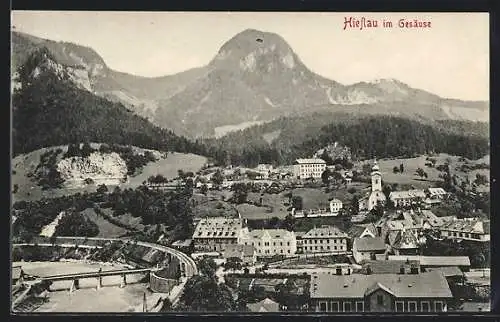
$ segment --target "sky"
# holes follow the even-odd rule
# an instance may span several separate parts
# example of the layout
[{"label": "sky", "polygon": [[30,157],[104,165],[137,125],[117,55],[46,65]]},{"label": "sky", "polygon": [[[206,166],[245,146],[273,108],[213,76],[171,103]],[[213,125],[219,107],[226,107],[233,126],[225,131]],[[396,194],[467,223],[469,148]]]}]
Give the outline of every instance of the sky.
[{"label": "sky", "polygon": [[[277,33],[284,38],[308,68],[325,77],[346,84],[383,78],[394,78],[414,87],[430,91],[443,97],[470,100],[489,100],[489,15],[485,13],[304,13],[184,12],[138,12],[12,11],[12,24],[16,30],[52,40],[73,42],[93,48],[111,69],[136,75],[153,77],[168,75],[205,65],[213,58],[224,43],[236,34],[248,28]],[[345,20],[351,18],[355,19],[376,20],[379,27],[370,29],[348,28],[344,30]],[[432,23],[430,28],[398,28],[399,19],[426,21]],[[393,28],[382,28],[382,20],[392,21]]]}]

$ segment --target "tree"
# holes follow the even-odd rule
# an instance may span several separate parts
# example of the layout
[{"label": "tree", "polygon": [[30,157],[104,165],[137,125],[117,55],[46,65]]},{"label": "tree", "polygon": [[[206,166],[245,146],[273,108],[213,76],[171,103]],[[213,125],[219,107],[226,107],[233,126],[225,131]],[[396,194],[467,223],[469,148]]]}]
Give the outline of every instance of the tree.
[{"label": "tree", "polygon": [[217,265],[213,259],[209,258],[203,258],[198,265],[200,273],[206,276],[211,278],[215,278],[215,274],[217,269]]},{"label": "tree", "polygon": [[476,178],[474,182],[474,183],[479,186],[480,185],[484,185],[488,184],[488,180],[486,175],[483,175],[479,173],[476,174]]},{"label": "tree", "polygon": [[350,208],[351,214],[352,215],[354,216],[359,214],[359,200],[358,196],[354,195],[353,196],[351,202]]},{"label": "tree", "polygon": [[241,182],[239,182],[232,185],[231,190],[233,190],[233,194],[232,199],[235,203],[240,204],[245,203],[247,199],[248,193],[248,188],[246,184]]},{"label": "tree", "polygon": [[415,174],[422,178],[427,177],[427,173],[421,168],[420,167],[416,170]]},{"label": "tree", "polygon": [[330,177],[331,173],[329,169],[330,168],[326,168],[321,175],[321,177],[323,184],[328,185],[329,185],[330,181]]},{"label": "tree", "polygon": [[283,225],[282,228],[287,230],[290,231],[294,231],[295,225],[295,221],[294,217],[290,214],[288,214],[283,221]]},{"label": "tree", "polygon": [[404,171],[404,166],[402,162],[400,165],[400,172],[403,173]]},{"label": "tree", "polygon": [[303,208],[303,198],[300,196],[293,196],[292,199],[292,207],[296,209],[297,210],[302,210]]},{"label": "tree", "polygon": [[269,221],[269,225],[272,229],[276,229],[279,228],[280,220],[279,218],[274,216],[275,217],[272,217]]},{"label": "tree", "polygon": [[236,257],[229,257],[231,258],[227,258],[225,265],[224,264],[225,269],[232,270],[240,270],[242,267],[242,261],[240,258]]},{"label": "tree", "polygon": [[84,142],[81,149],[81,156],[86,158],[86,157],[90,156],[90,154],[95,150],[93,150],[88,142]]},{"label": "tree", "polygon": [[207,184],[203,184],[200,189],[200,192],[205,195],[206,195],[208,191],[208,187]]},{"label": "tree", "polygon": [[222,185],[223,181],[224,181],[224,177],[221,170],[219,168],[214,174],[211,179],[213,183],[219,186]]},{"label": "tree", "polygon": [[371,173],[372,166],[368,163],[364,163],[362,167],[362,173],[365,175],[370,175]]},{"label": "tree", "polygon": [[334,171],[333,174],[333,178],[335,182],[335,184],[338,184],[339,181],[343,180],[343,178],[340,172],[336,171]]},{"label": "tree", "polygon": [[224,284],[218,284],[216,280],[205,276],[193,276],[187,281],[182,294],[179,300],[179,309],[183,311],[204,312],[213,312],[222,311],[227,312],[236,310],[237,306],[230,289]]},{"label": "tree", "polygon": [[100,194],[104,194],[108,192],[108,189],[106,185],[104,184],[102,184],[97,187],[96,192]]}]

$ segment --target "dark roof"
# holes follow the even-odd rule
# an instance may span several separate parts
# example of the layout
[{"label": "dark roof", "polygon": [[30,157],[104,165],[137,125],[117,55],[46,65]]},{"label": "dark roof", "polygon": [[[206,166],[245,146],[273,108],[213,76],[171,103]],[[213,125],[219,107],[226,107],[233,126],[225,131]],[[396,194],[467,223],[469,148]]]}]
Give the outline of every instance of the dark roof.
[{"label": "dark roof", "polygon": [[396,274],[400,273],[400,269],[402,265],[407,269],[411,268],[412,264],[413,265],[420,268],[420,263],[417,261],[408,261],[410,262],[405,261],[379,260],[366,261],[363,265],[362,272],[366,274],[367,268],[370,267],[372,274]]},{"label": "dark roof", "polygon": [[458,267],[454,266],[450,266],[446,267],[441,267],[429,268],[428,271],[438,271],[442,273],[445,277],[460,276],[464,276],[464,274]]},{"label": "dark roof", "polygon": [[425,272],[427,273],[405,275],[401,274],[345,275],[318,274],[313,276],[311,284],[311,298],[319,299],[324,298],[364,298],[365,294],[378,288],[382,288],[394,295],[397,298],[451,298],[452,296],[449,286],[443,274],[439,272]]},{"label": "dark roof", "polygon": [[400,256],[390,255],[388,260],[418,260],[421,266],[433,266],[437,267],[452,266],[470,266],[470,261],[469,257],[465,256],[428,256],[408,255],[404,255]]},{"label": "dark roof", "polygon": [[397,249],[411,249],[418,248],[418,241],[416,236],[411,231],[405,230],[407,231],[399,231],[396,237],[394,242],[393,247]]},{"label": "dark roof", "polygon": [[357,238],[365,231],[366,227],[365,227],[358,225],[353,225],[348,231],[348,235],[353,238]]},{"label": "dark roof", "polygon": [[371,238],[373,237],[366,237],[364,238],[355,238],[353,244],[353,248],[356,247],[357,251],[368,251],[385,250],[386,248],[383,238],[379,237]]}]

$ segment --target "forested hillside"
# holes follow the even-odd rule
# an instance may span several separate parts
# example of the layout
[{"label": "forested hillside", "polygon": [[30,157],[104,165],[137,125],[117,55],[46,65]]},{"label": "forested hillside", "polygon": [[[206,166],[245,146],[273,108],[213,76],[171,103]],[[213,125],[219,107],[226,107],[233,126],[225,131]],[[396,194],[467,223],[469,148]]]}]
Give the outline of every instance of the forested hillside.
[{"label": "forested hillside", "polygon": [[[433,152],[441,152],[473,159],[480,158],[489,153],[488,123],[449,120],[434,122],[390,116],[368,115],[361,117],[343,113],[328,116],[318,112],[305,117],[285,118],[230,134],[217,140],[204,141],[210,146],[210,152],[220,163],[230,159],[233,165],[242,164],[250,167],[260,163],[289,164],[298,157],[310,157],[317,150],[336,141],[343,145],[350,147],[355,158],[411,157],[415,155]],[[269,133],[274,133],[274,141],[265,140]]]},{"label": "forested hillside", "polygon": [[119,103],[113,103],[92,93],[78,88],[64,77],[60,65],[55,65],[48,50],[42,48],[33,53],[22,66],[18,69],[20,88],[14,91],[12,99],[13,109],[13,147],[14,155],[31,151],[39,148],[81,142],[100,142],[130,145],[166,151],[190,152],[204,154],[201,146],[182,137],[176,136],[173,132],[156,127],[143,118],[135,115]]}]

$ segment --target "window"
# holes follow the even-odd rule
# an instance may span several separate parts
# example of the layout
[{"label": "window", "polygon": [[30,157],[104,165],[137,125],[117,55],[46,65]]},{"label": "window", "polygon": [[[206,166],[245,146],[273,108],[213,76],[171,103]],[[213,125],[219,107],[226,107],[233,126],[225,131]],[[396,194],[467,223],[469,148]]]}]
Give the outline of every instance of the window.
[{"label": "window", "polygon": [[378,305],[382,305],[384,304],[384,300],[382,295],[377,295],[377,303]]},{"label": "window", "polygon": [[337,246],[334,246],[334,250],[337,250]]},{"label": "window", "polygon": [[351,302],[344,302],[343,305],[344,312],[351,312],[352,308]]},{"label": "window", "polygon": [[331,302],[331,311],[334,312],[339,312],[339,302]]},{"label": "window", "polygon": [[283,242],[280,242],[280,246],[283,246]]},{"label": "window", "polygon": [[321,312],[326,312],[326,310],[327,302],[320,302],[319,309]]},{"label": "window", "polygon": [[364,310],[364,302],[356,302],[356,312],[363,312]]},{"label": "window", "polygon": [[409,301],[411,302],[408,302],[408,311],[411,312],[416,312],[417,310],[417,302],[413,301]]},{"label": "window", "polygon": [[290,253],[290,250],[287,250],[287,253]]},{"label": "window", "polygon": [[443,302],[439,301],[435,301],[435,311],[438,312],[443,312]]},{"label": "window", "polygon": [[397,312],[404,312],[404,302],[400,301],[396,301],[395,304],[396,313]]},{"label": "window", "polygon": [[283,250],[280,250],[280,253],[283,253]]},{"label": "window", "polygon": [[290,242],[287,242],[287,246],[290,246]]},{"label": "window", "polygon": [[421,303],[421,311],[424,312],[430,312],[430,303],[428,301],[424,301],[422,302]]}]

